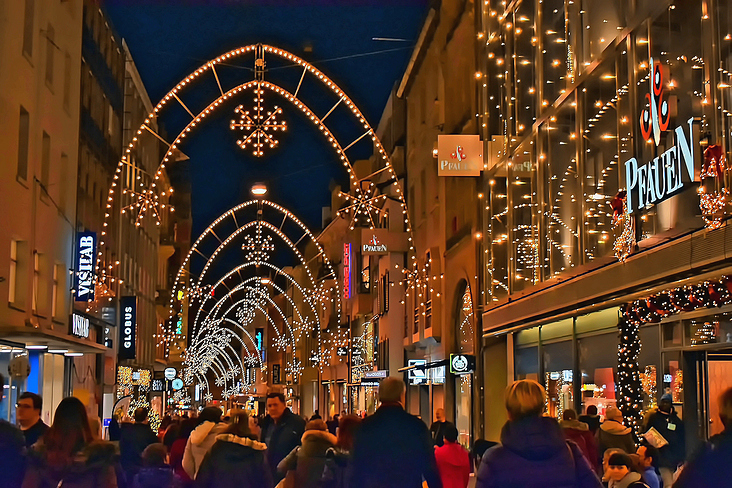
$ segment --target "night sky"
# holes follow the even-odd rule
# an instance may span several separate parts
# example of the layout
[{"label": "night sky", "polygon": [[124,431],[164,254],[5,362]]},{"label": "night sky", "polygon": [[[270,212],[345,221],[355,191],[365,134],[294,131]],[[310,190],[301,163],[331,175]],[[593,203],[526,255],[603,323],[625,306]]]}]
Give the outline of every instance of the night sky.
[{"label": "night sky", "polygon": [[[334,80],[357,104],[371,124],[376,127],[391,89],[403,73],[427,11],[428,0],[254,1],[191,1],[107,0],[104,4],[116,31],[126,40],[153,104],[185,76],[208,60],[233,48],[261,42],[286,49],[311,62]],[[252,105],[251,92],[234,101],[209,120],[180,148],[191,158],[193,239],[214,219],[236,204],[249,199],[249,189],[254,182],[265,182],[270,190],[268,198],[290,209],[312,228],[317,229],[321,223],[321,207],[330,205],[329,185],[333,182],[345,184],[348,180],[346,171],[314,126],[286,101],[271,94],[265,94],[265,106],[282,106],[289,131],[280,136],[279,148],[265,152],[265,158],[256,158],[236,145],[236,135],[229,130],[229,122],[234,116],[233,109],[239,104]],[[336,101],[312,79],[301,88],[301,97],[321,118]],[[269,58],[266,78],[294,92],[302,70]],[[220,69],[224,90],[253,78],[250,55],[241,65]],[[359,135],[346,113],[338,109],[328,119],[344,146]],[[186,102],[197,108],[196,98],[209,101],[218,90],[214,82],[205,79],[193,88],[199,92]],[[163,122],[171,133],[189,118],[183,113],[172,111]],[[348,156],[367,156],[370,147],[364,145]],[[373,37],[403,39],[407,41],[373,41]]]}]

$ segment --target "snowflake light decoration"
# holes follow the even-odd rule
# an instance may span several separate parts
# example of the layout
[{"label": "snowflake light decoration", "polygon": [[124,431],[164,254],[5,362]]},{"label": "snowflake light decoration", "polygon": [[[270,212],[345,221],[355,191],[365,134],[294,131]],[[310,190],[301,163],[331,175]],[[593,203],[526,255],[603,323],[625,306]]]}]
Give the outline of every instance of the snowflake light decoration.
[{"label": "snowflake light decoration", "polygon": [[215,380],[216,387],[217,386],[221,387],[225,384],[226,380],[226,377],[224,376],[217,376]]},{"label": "snowflake light decoration", "polygon": [[[161,214],[166,208],[173,213],[174,207],[163,202],[160,198],[166,196],[165,190],[158,195],[154,189],[155,183],[150,188],[141,190],[139,192],[132,189],[123,189],[122,195],[131,195],[133,202],[121,208],[121,214],[129,212],[137,211],[137,215],[135,219],[135,225],[138,227],[142,225],[141,223],[146,214],[149,213],[153,215],[157,226],[161,225]],[[168,191],[168,196],[174,192],[171,187]]]},{"label": "snowflake light decoration", "polygon": [[353,195],[348,193],[340,192],[340,196],[346,199],[346,206],[337,211],[337,216],[344,214],[351,216],[349,227],[351,231],[357,226],[367,226],[372,229],[376,226],[373,216],[373,212],[380,213],[382,209],[377,204],[386,200],[386,194],[374,195],[375,189],[374,183],[370,181],[365,181],[356,187]]},{"label": "snowflake light decoration", "polygon": [[259,84],[254,91],[254,107],[252,111],[244,110],[243,105],[239,105],[235,110],[235,114],[239,114],[239,121],[231,120],[230,129],[233,130],[250,131],[243,139],[237,140],[237,144],[244,150],[251,145],[253,149],[253,156],[260,157],[264,155],[263,149],[266,143],[270,148],[275,148],[280,142],[270,133],[278,131],[284,132],[287,128],[286,122],[277,120],[277,116],[282,114],[282,108],[275,106],[273,111],[267,111],[266,114],[263,106],[263,90]]},{"label": "snowflake light decoration", "polygon": [[210,392],[205,394],[204,393],[203,399],[208,403],[213,401],[213,396]]},{"label": "snowflake light decoration", "polygon": [[249,251],[245,257],[247,261],[252,261],[258,264],[268,260],[269,256],[268,252],[276,250],[275,249],[271,235],[263,236],[261,222],[258,221],[256,227],[254,238],[250,235],[246,235],[244,239],[245,241],[242,246],[242,250]]},{"label": "snowflake light decoration", "polygon": [[297,382],[300,374],[304,369],[301,362],[298,358],[294,358],[286,364],[286,372],[292,375],[293,382]]}]

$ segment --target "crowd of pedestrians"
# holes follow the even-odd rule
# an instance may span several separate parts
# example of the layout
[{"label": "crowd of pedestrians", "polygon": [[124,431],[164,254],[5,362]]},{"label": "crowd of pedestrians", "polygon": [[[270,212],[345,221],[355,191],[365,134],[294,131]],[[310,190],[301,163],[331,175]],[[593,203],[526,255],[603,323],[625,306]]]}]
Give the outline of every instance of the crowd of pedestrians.
[{"label": "crowd of pedestrians", "polygon": [[18,428],[0,419],[0,488],[83,488],[467,488],[474,472],[476,488],[666,488],[731,487],[732,481],[725,468],[732,462],[732,387],[719,398],[719,411],[724,430],[686,459],[683,425],[668,396],[662,396],[657,408],[647,414],[642,429],[665,440],[659,448],[624,425],[621,412],[613,407],[606,409],[603,422],[592,405],[581,417],[572,409],[563,410],[561,421],[545,415],[546,391],[533,380],[520,380],[507,387],[504,403],[508,420],[501,430],[500,443],[477,439],[469,453],[459,442],[459,431],[440,408],[430,429],[421,419],[405,411],[405,384],[400,378],[385,378],[379,386],[379,409],[364,418],[342,412],[325,422],[316,411],[308,422],[288,409],[284,395],[273,391],[266,398],[267,415],[259,418],[244,410],[230,410],[225,418],[220,407],[206,407],[197,417],[164,418],[157,433],[150,428],[147,409],[134,410],[131,421],[116,420],[110,427],[110,441],[100,440],[100,422],[89,417],[82,401],[70,396],[59,403],[50,428],[41,421],[42,398],[31,392],[21,394],[16,405]]}]

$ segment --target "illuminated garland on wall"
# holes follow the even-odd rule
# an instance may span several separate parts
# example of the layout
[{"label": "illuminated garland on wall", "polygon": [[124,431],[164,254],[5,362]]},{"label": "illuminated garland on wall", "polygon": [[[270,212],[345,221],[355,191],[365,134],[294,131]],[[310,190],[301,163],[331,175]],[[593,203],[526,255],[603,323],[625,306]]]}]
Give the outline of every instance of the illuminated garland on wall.
[{"label": "illuminated garland on wall", "polygon": [[642,425],[643,390],[638,360],[641,348],[641,344],[638,334],[641,323],[625,321],[621,321],[618,325],[620,332],[620,339],[618,347],[618,407],[623,414],[625,425],[630,428],[639,436]]}]

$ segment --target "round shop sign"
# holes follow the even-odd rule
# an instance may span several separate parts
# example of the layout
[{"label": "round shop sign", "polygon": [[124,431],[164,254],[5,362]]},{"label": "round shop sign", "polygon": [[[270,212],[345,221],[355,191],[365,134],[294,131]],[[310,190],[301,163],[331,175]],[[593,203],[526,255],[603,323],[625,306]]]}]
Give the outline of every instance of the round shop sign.
[{"label": "round shop sign", "polygon": [[173,380],[176,376],[177,372],[176,368],[172,367],[165,368],[164,375],[165,379],[169,380]]},{"label": "round shop sign", "polygon": [[177,378],[172,381],[172,388],[177,391],[183,388],[184,384],[183,380],[179,379],[181,378]]},{"label": "round shop sign", "polygon": [[11,377],[18,378],[26,378],[29,376],[31,368],[30,367],[29,361],[27,356],[16,356],[9,362],[8,367],[8,372]]}]

